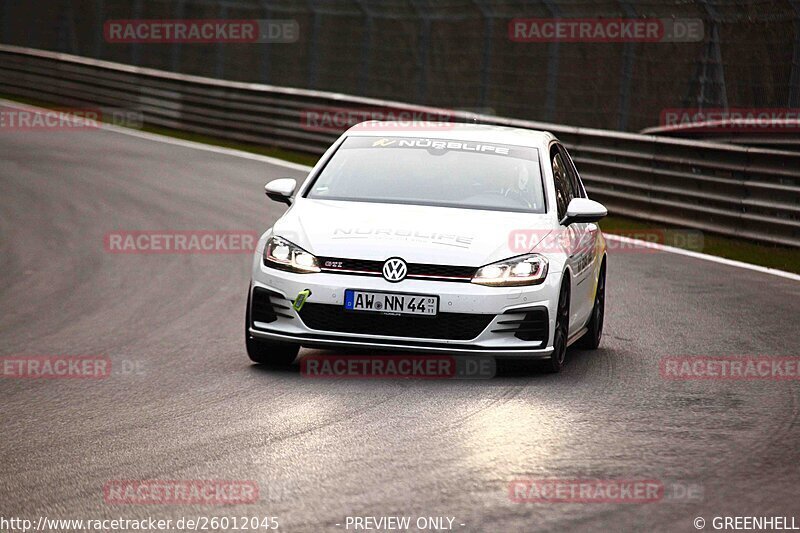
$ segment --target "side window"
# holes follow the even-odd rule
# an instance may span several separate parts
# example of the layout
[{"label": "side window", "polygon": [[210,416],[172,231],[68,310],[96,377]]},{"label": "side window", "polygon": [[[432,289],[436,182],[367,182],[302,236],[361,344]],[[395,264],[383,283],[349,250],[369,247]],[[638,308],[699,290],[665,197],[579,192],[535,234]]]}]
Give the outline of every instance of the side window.
[{"label": "side window", "polygon": [[551,160],[556,196],[557,215],[560,220],[565,216],[569,202],[572,198],[569,181],[567,176],[565,163],[557,148],[553,147],[551,150]]},{"label": "side window", "polygon": [[566,171],[574,197],[585,198],[587,197],[585,190],[572,160],[565,147],[559,144],[558,148],[563,158],[566,165]]}]

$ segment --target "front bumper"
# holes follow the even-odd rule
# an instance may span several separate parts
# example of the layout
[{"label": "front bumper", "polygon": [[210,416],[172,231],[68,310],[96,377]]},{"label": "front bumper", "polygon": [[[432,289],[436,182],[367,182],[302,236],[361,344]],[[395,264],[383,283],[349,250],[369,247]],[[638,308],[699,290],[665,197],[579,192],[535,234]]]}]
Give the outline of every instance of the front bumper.
[{"label": "front bumper", "polygon": [[[384,278],[330,273],[298,274],[277,270],[259,264],[254,268],[251,299],[256,309],[248,326],[252,337],[300,344],[309,347],[392,350],[461,355],[472,354],[509,357],[548,358],[552,353],[552,336],[556,303],[560,286],[558,276],[550,273],[543,284],[526,287],[488,287],[469,283],[405,279],[399,283],[388,283]],[[345,289],[354,289],[439,296],[439,314],[436,318],[418,317],[411,318],[386,316],[375,313],[357,313],[342,317]],[[311,294],[300,313],[291,306],[299,292],[310,289]],[[274,313],[270,314],[266,306],[271,306]],[[264,303],[267,291],[269,300]]]}]

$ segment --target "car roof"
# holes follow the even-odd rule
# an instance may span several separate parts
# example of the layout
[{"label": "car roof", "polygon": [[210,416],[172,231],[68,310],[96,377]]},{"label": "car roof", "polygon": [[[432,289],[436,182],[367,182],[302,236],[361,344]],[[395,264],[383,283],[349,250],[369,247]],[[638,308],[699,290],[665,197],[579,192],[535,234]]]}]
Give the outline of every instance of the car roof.
[{"label": "car roof", "polygon": [[426,122],[414,123],[399,121],[367,121],[355,125],[345,132],[345,136],[405,137],[432,139],[442,139],[504,144],[524,146],[541,146],[556,138],[551,133],[544,131],[503,126],[465,123],[435,122]]}]

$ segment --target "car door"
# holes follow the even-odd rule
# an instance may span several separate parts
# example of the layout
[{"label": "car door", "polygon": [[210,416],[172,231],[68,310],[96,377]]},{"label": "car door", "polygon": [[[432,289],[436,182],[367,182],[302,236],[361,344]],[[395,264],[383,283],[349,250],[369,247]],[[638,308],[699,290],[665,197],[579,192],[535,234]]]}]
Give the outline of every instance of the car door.
[{"label": "car door", "polygon": [[[580,262],[582,258],[578,244],[583,240],[583,225],[577,224],[572,224],[566,227],[559,227],[558,240],[564,248],[567,257],[566,262],[570,269],[571,274],[570,323],[570,332],[574,333],[582,325],[581,318],[585,310],[581,302],[584,297],[582,280],[585,276],[584,269]],[[556,196],[556,207],[558,220],[562,220],[566,214],[569,203],[574,197],[574,188],[570,181],[567,171],[568,166],[562,153],[557,144],[552,144],[550,150],[550,156]]]},{"label": "car door", "polygon": [[[595,288],[594,277],[597,267],[597,241],[599,229],[598,225],[594,223],[577,223],[570,226],[575,226],[577,242],[573,250],[575,269],[575,283],[573,287],[576,297],[574,314],[577,323],[582,326],[587,322],[591,314],[593,305]],[[566,174],[571,192],[572,198],[587,198],[586,193],[573,161],[563,144],[558,144],[558,148],[566,167]]]}]

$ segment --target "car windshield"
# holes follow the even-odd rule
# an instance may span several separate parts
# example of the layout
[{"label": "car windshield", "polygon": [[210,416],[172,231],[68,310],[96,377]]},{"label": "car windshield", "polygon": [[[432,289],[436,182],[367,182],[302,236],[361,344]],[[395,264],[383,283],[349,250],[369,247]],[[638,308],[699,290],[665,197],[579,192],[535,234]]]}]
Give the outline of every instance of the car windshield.
[{"label": "car windshield", "polygon": [[344,141],[314,182],[306,197],[318,199],[360,201],[544,213],[545,207],[538,152],[537,148],[457,140],[393,137],[350,136]]}]

